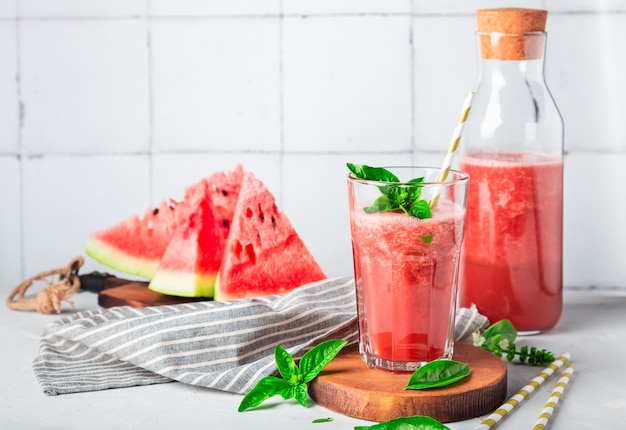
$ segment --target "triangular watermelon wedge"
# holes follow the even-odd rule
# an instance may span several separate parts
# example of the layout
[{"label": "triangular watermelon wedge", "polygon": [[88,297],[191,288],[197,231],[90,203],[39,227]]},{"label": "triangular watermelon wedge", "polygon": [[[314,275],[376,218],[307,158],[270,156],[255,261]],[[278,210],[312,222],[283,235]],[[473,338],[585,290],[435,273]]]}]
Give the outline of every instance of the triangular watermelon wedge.
[{"label": "triangular watermelon wedge", "polygon": [[[162,259],[178,229],[189,229],[190,218],[202,201],[210,199],[214,213],[213,219],[219,224],[218,243],[217,249],[223,250],[233,213],[243,174],[243,167],[239,164],[234,171],[226,172],[217,172],[186,189],[184,202],[178,202],[172,199],[166,199],[156,208],[148,208],[143,217],[135,215],[107,229],[92,234],[87,241],[86,252],[96,260],[114,269],[148,279],[153,279],[159,267],[180,267],[177,262],[195,250],[188,251],[177,257],[173,249],[165,264]],[[218,262],[212,269],[214,278],[219,266]],[[199,227],[197,223],[191,230]],[[222,261],[219,254],[217,262]],[[194,221],[199,217],[194,216]]]},{"label": "triangular watermelon wedge", "polygon": [[287,292],[307,283],[325,279],[325,274],[291,224],[286,215],[278,210],[274,197],[264,184],[250,172],[245,171],[223,259],[216,281],[214,299],[219,300],[232,300]]},{"label": "triangular watermelon wedge", "polygon": [[150,289],[163,294],[185,297],[213,297],[215,279],[221,263],[241,184],[243,169],[239,164],[233,172],[218,172],[186,190],[184,202],[190,213],[178,227],[162,258],[157,271],[149,285]]},{"label": "triangular watermelon wedge", "polygon": [[178,224],[178,214],[181,210],[181,203],[171,199],[166,199],[156,208],[148,208],[143,217],[135,215],[107,229],[92,234],[87,241],[86,248],[87,254],[109,267],[127,273],[149,279],[153,277],[159,264],[160,260],[170,241]]}]

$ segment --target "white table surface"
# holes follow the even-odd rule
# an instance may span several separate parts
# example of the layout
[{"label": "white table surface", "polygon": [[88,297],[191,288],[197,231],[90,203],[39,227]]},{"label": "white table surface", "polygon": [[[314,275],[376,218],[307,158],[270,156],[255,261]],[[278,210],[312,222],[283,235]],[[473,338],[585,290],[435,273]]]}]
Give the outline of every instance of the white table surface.
[{"label": "white table surface", "polygon": [[[35,379],[31,365],[38,349],[39,337],[46,323],[57,319],[59,315],[41,315],[34,312],[12,311],[3,306],[0,310],[0,429],[61,429],[65,430],[134,429],[313,429],[317,430],[350,429],[357,425],[369,425],[373,423],[337,414],[310,401],[307,409],[291,401],[284,402],[277,396],[263,404],[259,409],[241,413],[236,411],[242,396],[175,383],[54,396],[44,395]],[[551,422],[550,429],[626,429],[626,292],[566,290],[564,314],[556,328],[544,334],[517,339],[521,343],[548,349],[558,355],[569,352],[576,367],[575,374]],[[498,424],[497,429],[531,429],[558,377],[553,377],[517,409]],[[539,372],[541,368],[509,364],[508,392],[512,395]],[[97,295],[84,292],[74,296],[77,311],[97,307]],[[475,419],[447,424],[452,430],[473,429],[482,419]],[[331,417],[333,422],[313,424],[313,419]],[[74,312],[65,302],[64,312]]]}]

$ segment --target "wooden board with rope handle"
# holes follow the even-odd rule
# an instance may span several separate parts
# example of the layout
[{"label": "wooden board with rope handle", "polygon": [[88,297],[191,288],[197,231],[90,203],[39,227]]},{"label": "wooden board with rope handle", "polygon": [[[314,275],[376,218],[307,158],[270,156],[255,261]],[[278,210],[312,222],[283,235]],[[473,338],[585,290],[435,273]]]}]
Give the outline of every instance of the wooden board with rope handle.
[{"label": "wooden board with rope handle", "polygon": [[[45,314],[60,313],[62,300],[74,305],[70,298],[80,289],[80,281],[78,275],[78,270],[84,264],[84,259],[80,256],[74,258],[64,267],[45,271],[27,279],[13,289],[6,300],[6,304],[9,309],[16,310],[34,310],[40,313]],[[24,297],[27,291],[36,281],[45,281],[48,277],[58,275],[58,280],[54,281],[48,280],[48,286],[37,293],[35,297]]]}]

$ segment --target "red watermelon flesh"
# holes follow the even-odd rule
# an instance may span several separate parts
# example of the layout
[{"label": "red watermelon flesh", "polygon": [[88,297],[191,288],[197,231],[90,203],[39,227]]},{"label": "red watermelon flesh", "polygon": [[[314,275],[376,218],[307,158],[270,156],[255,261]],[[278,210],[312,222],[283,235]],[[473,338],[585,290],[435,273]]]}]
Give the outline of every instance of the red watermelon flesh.
[{"label": "red watermelon flesh", "polygon": [[[185,193],[185,201],[181,202],[166,198],[156,209],[149,208],[143,217],[135,215],[105,230],[92,234],[88,240],[86,248],[87,254],[102,263],[114,269],[148,279],[152,279],[163,262],[161,261],[179,227],[189,226],[190,218],[202,200],[210,199],[213,204],[214,218],[220,225],[217,241],[224,243],[227,237],[238,192],[243,174],[243,169],[239,164],[233,172],[218,172],[188,188]],[[175,263],[166,263],[166,267],[170,265]],[[223,250],[223,244],[218,247]]]},{"label": "red watermelon flesh", "polygon": [[162,258],[157,271],[149,286],[150,289],[168,295],[188,297],[213,297],[215,279],[221,263],[241,184],[243,168],[239,165],[235,171],[223,173],[219,171],[197,185],[186,190],[184,204],[193,209],[190,215],[179,225]]},{"label": "red watermelon flesh", "polygon": [[178,223],[177,216],[182,204],[171,199],[166,199],[156,208],[147,209],[143,217],[135,215],[105,230],[92,234],[88,240],[86,247],[87,254],[109,267],[131,274],[150,279],[156,271],[160,260],[168,245]]},{"label": "red watermelon flesh", "polygon": [[325,274],[291,224],[286,215],[278,210],[274,197],[264,184],[251,173],[247,171],[244,175],[223,259],[215,285],[215,300],[229,300],[282,293],[292,290],[299,286],[326,278]]}]

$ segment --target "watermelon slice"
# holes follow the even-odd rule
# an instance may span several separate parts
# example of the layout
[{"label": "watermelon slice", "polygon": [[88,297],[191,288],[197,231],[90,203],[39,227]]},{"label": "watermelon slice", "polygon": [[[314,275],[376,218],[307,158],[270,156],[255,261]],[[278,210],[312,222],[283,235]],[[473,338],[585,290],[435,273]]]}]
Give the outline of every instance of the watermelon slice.
[{"label": "watermelon slice", "polygon": [[166,199],[156,208],[147,209],[143,217],[135,215],[105,230],[92,234],[88,240],[86,247],[87,254],[109,267],[131,274],[150,279],[156,271],[160,260],[168,245],[178,224],[178,212],[181,212],[181,203],[171,199]]},{"label": "watermelon slice", "polygon": [[[238,165],[234,171],[225,173],[218,172],[186,189],[184,202],[178,202],[172,199],[166,199],[155,209],[149,208],[142,217],[135,215],[105,230],[91,234],[86,246],[86,253],[103,264],[120,271],[153,280],[159,267],[164,267],[162,277],[172,276],[172,268],[183,267],[182,263],[176,263],[175,248],[180,245],[172,244],[172,249],[166,262],[162,262],[162,258],[179,228],[194,230],[190,226],[192,214],[197,227],[198,215],[193,215],[198,211],[198,207],[204,200],[211,200],[214,221],[220,225],[217,237],[221,245],[210,247],[222,249],[227,235],[243,173],[242,165]],[[183,252],[178,258],[179,262],[195,250]],[[207,216],[202,209],[202,216]],[[217,272],[217,267],[210,270]]]},{"label": "watermelon slice", "polygon": [[222,258],[242,180],[243,170],[240,164],[234,172],[218,172],[187,190],[185,196],[185,205],[193,210],[189,215],[178,227],[161,259],[158,269],[149,285],[150,289],[163,294],[186,297],[213,297],[215,280]]},{"label": "watermelon slice", "polygon": [[294,289],[299,286],[327,278],[322,270],[285,215],[277,209],[274,197],[262,182],[249,172],[245,172],[223,258],[215,285],[215,300],[229,300],[283,293]]}]

